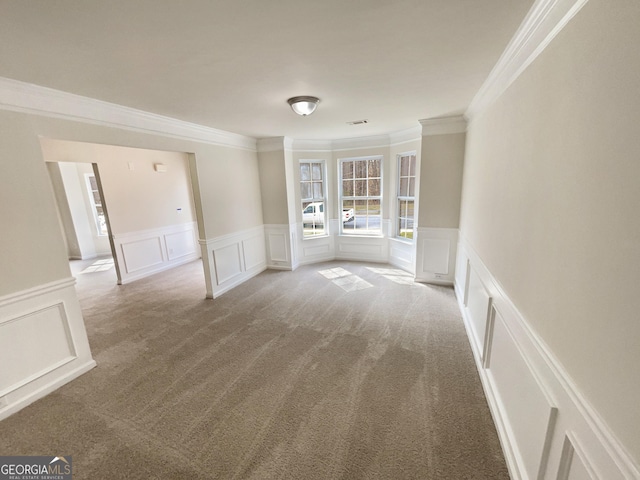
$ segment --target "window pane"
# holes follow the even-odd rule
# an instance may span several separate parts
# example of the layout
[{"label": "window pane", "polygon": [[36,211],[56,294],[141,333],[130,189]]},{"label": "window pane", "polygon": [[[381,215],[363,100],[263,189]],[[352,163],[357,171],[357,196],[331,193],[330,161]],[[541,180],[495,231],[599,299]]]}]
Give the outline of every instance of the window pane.
[{"label": "window pane", "polygon": [[347,197],[352,196],[354,195],[353,180],[347,180],[342,182],[343,186],[343,196]]},{"label": "window pane", "polygon": [[381,194],[381,188],[380,179],[374,179],[368,181],[368,195],[371,196],[380,196]]},{"label": "window pane", "polygon": [[416,156],[414,155],[413,154],[410,158],[410,174],[411,176],[415,176],[416,174]]},{"label": "window pane", "polygon": [[371,215],[380,215],[381,211],[381,209],[380,200],[368,200],[368,214]]},{"label": "window pane", "polygon": [[381,177],[381,163],[380,159],[375,159],[371,160],[368,160],[368,176],[369,178],[376,177]]},{"label": "window pane", "polygon": [[347,161],[342,163],[342,178],[345,179],[349,179],[353,178],[353,174],[354,162],[350,161]]},{"label": "window pane", "polygon": [[311,179],[310,172],[310,164],[306,163],[301,163],[300,165],[300,169],[301,181],[307,181]]},{"label": "window pane", "polygon": [[313,182],[313,198],[316,199],[323,199],[323,191],[322,182]]},{"label": "window pane", "polygon": [[301,182],[301,198],[304,199],[308,199],[312,198],[311,195],[311,184],[307,182]]},{"label": "window pane", "polygon": [[93,195],[94,203],[97,205],[101,205],[101,199],[98,191],[93,191],[92,193]]},{"label": "window pane", "polygon": [[355,164],[355,178],[359,178],[362,179],[367,177],[367,165],[366,161],[356,161]]},{"label": "window pane", "polygon": [[322,180],[322,165],[318,163],[313,163],[312,165],[311,163],[312,171],[312,179],[315,180]]},{"label": "window pane", "polygon": [[409,188],[409,183],[408,178],[401,178],[400,180],[398,196],[404,197],[408,196]]},{"label": "window pane", "polygon": [[409,159],[408,157],[401,157],[400,162],[400,176],[404,177],[409,176],[410,172]]},{"label": "window pane", "polygon": [[97,181],[95,177],[95,176],[92,175],[88,177],[91,186],[91,190],[98,190]]},{"label": "window pane", "polygon": [[367,196],[367,181],[365,180],[355,180],[355,185],[354,196]]},{"label": "window pane", "polygon": [[415,178],[413,177],[409,179],[409,191],[408,196],[412,196],[411,197],[415,196]]}]

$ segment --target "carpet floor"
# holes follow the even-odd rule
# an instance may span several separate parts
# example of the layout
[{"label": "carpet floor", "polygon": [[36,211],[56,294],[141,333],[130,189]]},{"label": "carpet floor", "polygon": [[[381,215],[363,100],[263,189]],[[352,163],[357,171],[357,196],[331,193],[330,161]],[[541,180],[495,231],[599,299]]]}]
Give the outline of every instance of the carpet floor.
[{"label": "carpet floor", "polygon": [[0,423],[0,455],[72,455],[74,479],[444,479],[509,479],[506,466],[452,289],[413,283],[409,275],[388,265],[347,262],[331,262],[302,267],[293,272],[266,271],[215,300],[205,300],[202,264],[197,261],[124,286],[116,286],[113,270],[76,265],[77,287],[93,354],[98,367]]}]

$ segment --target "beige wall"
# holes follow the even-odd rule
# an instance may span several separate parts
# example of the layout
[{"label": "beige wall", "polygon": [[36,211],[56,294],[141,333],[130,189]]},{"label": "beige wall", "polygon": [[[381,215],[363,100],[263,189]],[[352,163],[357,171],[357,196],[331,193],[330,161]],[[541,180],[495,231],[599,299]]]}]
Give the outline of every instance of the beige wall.
[{"label": "beige wall", "polygon": [[258,153],[258,159],[261,188],[262,212],[265,224],[289,224],[287,196],[287,190],[285,166],[285,153],[283,146],[283,150],[268,151]]},{"label": "beige wall", "polygon": [[523,315],[555,355],[579,388],[638,462],[640,458],[640,376],[638,372],[640,365],[640,298],[635,291],[640,283],[640,185],[640,138],[638,134],[640,67],[640,4],[635,0],[617,0],[614,7],[607,0],[591,0],[495,104],[471,123],[468,133],[460,230]]},{"label": "beige wall", "polygon": [[420,195],[420,206],[418,222],[419,227],[454,228],[459,227],[460,201],[465,150],[465,133],[456,133],[454,134],[426,135],[422,137],[421,158]]},{"label": "beige wall", "polygon": [[32,132],[29,119],[26,115],[6,112],[0,112],[0,202],[0,219],[2,226],[0,243],[0,296],[57,280],[70,276],[66,251],[54,204],[53,190],[49,181],[46,167],[42,160],[38,138]]},{"label": "beige wall", "polygon": [[39,137],[54,139],[178,152],[189,152],[193,155],[200,199],[196,199],[196,208],[202,221],[198,226],[201,238],[213,238],[263,225],[257,155],[255,151],[183,140],[28,114],[0,111],[0,164],[2,171],[0,178],[0,221],[5,228],[0,238],[0,296],[70,276],[64,243],[54,205],[54,196],[40,146]]},{"label": "beige wall", "polygon": [[[141,149],[77,142],[41,139],[44,160],[52,162],[86,162],[97,163],[113,235],[163,227],[195,221],[195,215],[190,183],[187,153]],[[153,165],[157,163],[166,165],[167,173],[156,172]],[[133,164],[133,170],[129,170],[129,164]]]}]

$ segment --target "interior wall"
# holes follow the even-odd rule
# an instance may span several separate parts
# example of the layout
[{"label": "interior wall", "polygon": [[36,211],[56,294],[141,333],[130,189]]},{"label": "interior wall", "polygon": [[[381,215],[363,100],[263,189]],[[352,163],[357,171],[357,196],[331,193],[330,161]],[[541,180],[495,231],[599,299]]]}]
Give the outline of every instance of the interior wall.
[{"label": "interior wall", "polygon": [[82,254],[77,239],[70,208],[67,198],[64,182],[61,173],[60,168],[58,163],[52,163],[50,162],[46,164],[48,170],[49,176],[54,192],[55,200],[55,204],[59,218],[61,228],[63,232],[63,239],[67,248],[68,258],[82,258]]},{"label": "interior wall", "polygon": [[[640,280],[640,223],[638,219],[640,164],[640,136],[637,129],[640,101],[637,91],[640,78],[640,4],[634,0],[618,0],[614,6],[605,0],[591,0],[497,101],[469,124],[461,210],[461,233],[468,244],[563,369],[580,394],[639,464],[640,456],[640,410],[637,405],[640,394],[639,376],[640,298],[634,291]],[[432,221],[428,211],[420,211],[426,220]]]},{"label": "interior wall", "polygon": [[450,228],[458,228],[459,224],[460,204],[465,147],[465,133],[453,133],[449,134],[427,135],[422,136],[421,159],[420,195],[420,212],[418,222],[421,227]]},{"label": "interior wall", "polygon": [[284,150],[284,144],[281,149],[258,152],[258,159],[263,220],[265,224],[280,225],[289,225],[287,191],[285,165]]},{"label": "interior wall", "polygon": [[[78,184],[85,173],[92,173],[91,165],[85,162],[97,163],[108,209],[112,233],[119,234],[196,221],[190,182],[187,153],[161,151],[49,139],[42,139],[42,148],[45,161],[54,162],[78,162],[77,168]],[[154,164],[163,164],[167,170],[164,174],[155,171]],[[86,210],[86,202],[82,201],[81,207]]]}]

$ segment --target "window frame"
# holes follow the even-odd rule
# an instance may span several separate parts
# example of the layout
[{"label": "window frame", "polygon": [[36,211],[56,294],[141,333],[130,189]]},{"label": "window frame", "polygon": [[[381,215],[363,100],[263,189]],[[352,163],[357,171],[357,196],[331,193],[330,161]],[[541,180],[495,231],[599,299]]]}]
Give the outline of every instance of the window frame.
[{"label": "window frame", "polygon": [[[416,150],[397,154],[396,159],[397,175],[395,209],[395,224],[394,231],[396,239],[404,242],[411,243],[415,242],[414,234],[415,225],[416,197],[415,193],[417,189],[417,175],[418,163]],[[413,225],[411,238],[402,235],[400,223],[402,218],[411,219]],[[401,167],[402,159],[407,157],[413,157],[413,175],[411,175],[411,164],[409,167],[409,175],[403,176]],[[403,202],[409,202],[413,202],[413,216],[401,216],[402,211],[401,206]],[[407,195],[401,195],[401,189],[402,179],[407,179],[408,188]],[[412,195],[408,195],[410,192],[411,179],[413,179],[414,190]]]},{"label": "window frame", "polygon": [[[384,167],[384,155],[368,155],[357,157],[348,157],[338,159],[338,196],[339,234],[344,236],[363,237],[373,237],[375,238],[384,237]],[[380,164],[380,174],[379,178],[380,186],[380,195],[355,196],[347,196],[343,195],[343,165],[345,162],[366,161],[369,160],[379,160]],[[342,216],[343,205],[345,200],[378,200],[380,208],[380,223],[378,232],[374,233],[355,233],[356,229],[353,232],[345,231]],[[357,215],[354,210],[355,223],[357,220]],[[366,179],[369,180],[368,169]]]},{"label": "window frame", "polygon": [[[323,159],[299,159],[298,164],[298,171],[299,179],[298,186],[300,194],[300,201],[299,205],[301,206],[300,217],[302,232],[302,241],[317,238],[321,238],[329,236],[329,224],[327,198],[327,174],[326,161]],[[304,209],[308,208],[304,206],[305,203],[309,204],[314,203],[321,203],[321,208],[323,215],[323,223],[324,232],[315,234],[305,235]],[[320,165],[322,176],[322,198],[315,198],[313,190],[313,175],[311,174],[310,180],[302,180],[302,164],[309,164],[311,173],[312,169],[311,165],[316,164]],[[312,196],[303,199],[302,192],[302,182],[307,182],[311,184],[310,192]]]},{"label": "window frame", "polygon": [[[87,192],[91,206],[97,236],[102,237],[108,236],[108,228],[106,225],[106,215],[104,211],[104,201],[97,185],[97,179],[94,173],[84,173]],[[102,232],[100,221],[100,215],[97,208],[102,208],[102,214],[105,219],[105,233]],[[95,191],[102,200],[100,204],[96,204],[94,193]],[[91,178],[94,178],[96,182],[96,189],[93,189],[91,182]]]}]

